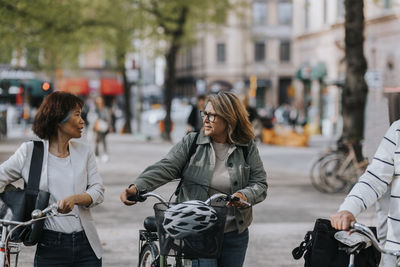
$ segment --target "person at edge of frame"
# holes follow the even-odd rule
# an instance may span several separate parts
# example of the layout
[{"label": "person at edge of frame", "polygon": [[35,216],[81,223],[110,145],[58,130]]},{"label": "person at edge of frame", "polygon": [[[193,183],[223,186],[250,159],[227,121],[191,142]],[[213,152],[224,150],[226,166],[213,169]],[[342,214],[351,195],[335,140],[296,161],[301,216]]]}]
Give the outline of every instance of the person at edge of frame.
[{"label": "person at edge of frame", "polygon": [[[385,238],[385,230],[387,229],[385,244],[385,249],[400,250],[400,204],[398,200],[400,197],[400,181],[396,178],[400,172],[400,119],[391,124],[381,141],[369,165],[364,173],[359,179],[345,199],[339,208],[339,211],[330,216],[332,227],[338,230],[349,230],[351,222],[356,221],[356,217],[362,212],[374,204],[378,204],[377,209],[379,222],[378,233],[381,237]],[[395,259],[388,257],[383,257],[385,267],[389,266],[393,266]]]},{"label": "person at edge of frame", "polygon": [[[266,174],[256,146],[254,140],[254,134],[245,108],[238,97],[234,94],[229,92],[220,92],[216,94],[209,95],[206,101],[205,109],[201,112],[203,125],[196,142],[198,146],[190,161],[187,157],[190,146],[197,133],[190,133],[174,146],[162,160],[146,168],[133,183],[121,193],[120,198],[125,205],[132,205],[137,202],[128,201],[128,197],[136,194],[138,190],[146,189],[150,191],[178,177],[182,172],[183,180],[182,187],[177,198],[178,202],[190,200],[205,200],[217,191],[221,191],[232,194],[253,205],[263,201],[267,194],[267,187]],[[248,228],[252,221],[252,208],[242,208],[242,203],[238,201],[229,203],[229,207],[225,227],[221,254],[218,259],[201,259],[192,261],[192,267],[202,266],[237,267],[243,266],[249,239]],[[247,147],[248,153],[246,160],[243,154],[243,147]]]},{"label": "person at edge of frame", "polygon": [[[69,213],[74,216],[54,216],[45,220],[43,231],[37,246],[33,265],[39,267],[54,266],[95,267],[102,267],[102,247],[90,212],[91,208],[103,202],[104,196],[104,187],[96,165],[95,157],[89,145],[71,139],[80,138],[84,127],[84,122],[80,115],[83,103],[77,96],[64,92],[53,92],[44,99],[35,117],[32,130],[40,138],[44,145],[43,165],[39,188],[50,193],[49,204],[57,203],[59,212],[63,214]],[[33,142],[24,142],[10,158],[0,165],[0,188],[18,179],[23,178],[27,184],[33,147]]]}]

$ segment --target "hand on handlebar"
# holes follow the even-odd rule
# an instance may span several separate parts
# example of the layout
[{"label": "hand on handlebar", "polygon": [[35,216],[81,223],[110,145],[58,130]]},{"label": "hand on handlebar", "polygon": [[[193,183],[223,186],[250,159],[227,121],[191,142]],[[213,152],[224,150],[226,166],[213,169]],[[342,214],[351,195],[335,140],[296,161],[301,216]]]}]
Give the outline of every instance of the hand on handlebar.
[{"label": "hand on handlebar", "polygon": [[147,193],[147,190],[140,190],[138,191],[137,187],[134,185],[133,185],[123,191],[120,196],[121,201],[126,205],[133,205],[137,203],[135,202],[142,202],[146,200],[148,198],[144,196],[143,195]]},{"label": "hand on handlebar", "polygon": [[338,230],[349,230],[351,222],[356,221],[356,220],[353,214],[350,212],[346,210],[344,210],[331,215],[331,217],[330,218],[332,227]]},{"label": "hand on handlebar", "polygon": [[242,207],[249,207],[250,205],[247,201],[247,197],[243,194],[239,192],[237,192],[233,194],[231,199],[232,200],[228,201],[227,206]]},{"label": "hand on handlebar", "polygon": [[71,196],[65,198],[57,201],[58,209],[59,212],[63,214],[65,214],[71,212],[74,207],[76,202],[75,199],[75,195],[71,195]]}]

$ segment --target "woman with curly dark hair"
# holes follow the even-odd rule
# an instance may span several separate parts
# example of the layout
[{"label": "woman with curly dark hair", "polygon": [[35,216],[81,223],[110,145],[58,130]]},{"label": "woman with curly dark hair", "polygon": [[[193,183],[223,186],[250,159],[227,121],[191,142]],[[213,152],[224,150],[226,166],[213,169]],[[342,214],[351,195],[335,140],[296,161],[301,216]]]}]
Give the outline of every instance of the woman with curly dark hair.
[{"label": "woman with curly dark hair", "polygon": [[[57,216],[46,219],[43,232],[38,244],[34,262],[34,266],[72,266],[76,267],[101,266],[101,260],[102,250],[100,241],[90,212],[90,208],[101,203],[104,197],[104,187],[96,165],[95,157],[89,146],[72,139],[81,137],[84,124],[81,114],[83,103],[77,96],[64,92],[54,92],[45,98],[36,115],[33,126],[34,133],[42,140],[44,147],[43,164],[39,188],[50,193],[49,204],[58,203],[59,213],[69,213],[75,216]],[[30,141],[22,144],[16,152],[6,161],[0,165],[0,188],[20,178],[24,179],[26,183],[29,177],[29,172],[34,144]]]}]

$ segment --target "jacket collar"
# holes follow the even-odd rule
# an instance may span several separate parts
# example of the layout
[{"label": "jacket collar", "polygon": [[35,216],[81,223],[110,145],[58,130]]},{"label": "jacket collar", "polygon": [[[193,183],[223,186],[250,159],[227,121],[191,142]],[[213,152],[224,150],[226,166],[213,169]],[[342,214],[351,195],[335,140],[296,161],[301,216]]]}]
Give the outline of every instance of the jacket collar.
[{"label": "jacket collar", "polygon": [[[211,141],[210,137],[204,135],[204,131],[202,130],[201,130],[197,139],[197,140],[196,144],[200,145],[203,144],[207,144],[211,143]],[[238,143],[234,143],[234,145],[239,146],[248,146],[248,142],[247,144]]]}]

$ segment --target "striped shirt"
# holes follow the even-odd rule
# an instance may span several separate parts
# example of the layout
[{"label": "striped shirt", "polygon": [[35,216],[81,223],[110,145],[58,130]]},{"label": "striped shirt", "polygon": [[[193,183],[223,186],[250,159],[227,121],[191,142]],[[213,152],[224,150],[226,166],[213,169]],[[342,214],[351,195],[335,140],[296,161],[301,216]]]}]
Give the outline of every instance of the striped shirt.
[{"label": "striped shirt", "polygon": [[360,178],[358,182],[353,188],[340,207],[339,211],[345,210],[349,211],[355,216],[374,204],[386,191],[388,186],[392,181],[392,189],[390,203],[390,207],[388,219],[388,229],[386,247],[388,249],[400,249],[400,182],[397,177],[400,177],[400,119],[391,125],[382,140],[370,164],[365,172]]}]

